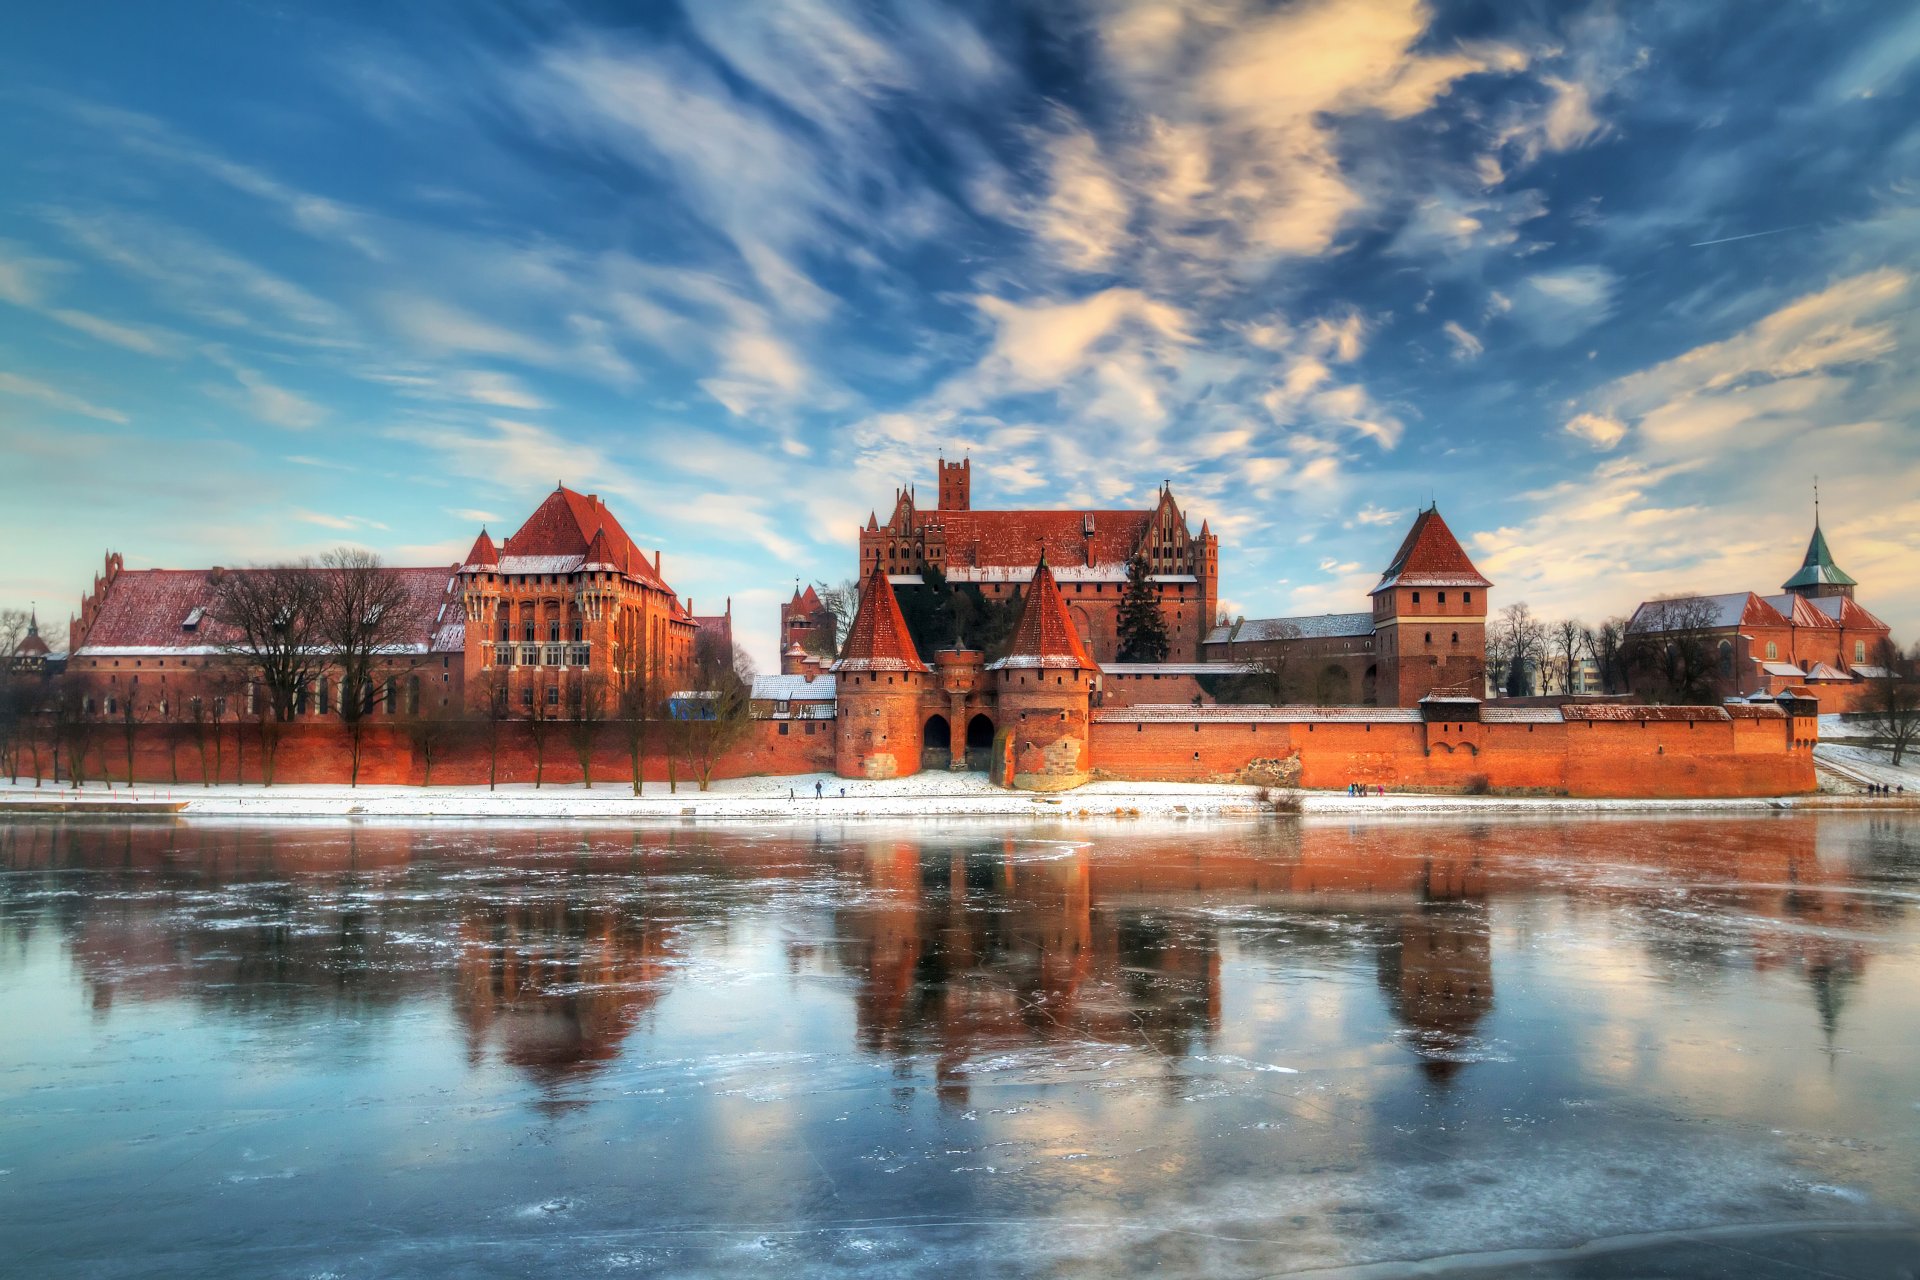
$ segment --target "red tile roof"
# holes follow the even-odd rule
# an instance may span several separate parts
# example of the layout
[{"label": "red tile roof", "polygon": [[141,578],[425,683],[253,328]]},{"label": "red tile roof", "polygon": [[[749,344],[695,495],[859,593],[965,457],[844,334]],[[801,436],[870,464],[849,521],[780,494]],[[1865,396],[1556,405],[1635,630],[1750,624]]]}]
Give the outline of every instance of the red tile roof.
[{"label": "red tile roof", "polygon": [[929,671],[927,665],[920,659],[884,569],[877,561],[861,589],[859,605],[848,634],[841,659],[835,664],[835,671]]},{"label": "red tile roof", "polygon": [[[605,563],[632,578],[666,592],[670,589],[598,495],[585,495],[560,486],[545,499],[501,548],[501,557],[575,558],[581,563]],[[604,542],[596,541],[603,534]]]},{"label": "red tile roof", "polygon": [[463,567],[474,566],[497,566],[500,558],[497,549],[484,527],[463,562]]},{"label": "red tile roof", "polygon": [[[217,591],[211,570],[123,570],[112,577],[91,626],[76,652],[78,656],[107,656],[123,652],[170,654],[213,653],[237,638],[235,632],[210,615]],[[459,594],[453,588],[455,567],[406,568],[390,567],[382,572],[400,577],[405,587],[413,622],[417,625],[417,643],[425,651],[439,651],[433,642],[448,628],[458,628],[465,620]],[[227,573],[247,573],[253,570],[223,570]],[[332,572],[313,568],[314,573]]]},{"label": "red tile roof", "polygon": [[1022,614],[1013,634],[1007,656],[991,666],[995,668],[1031,668],[1035,667],[1089,670],[1099,669],[1087,651],[1046,561],[1042,559],[1036,568],[1031,586],[1026,595]]},{"label": "red tile roof", "polygon": [[[943,525],[949,566],[965,568],[989,566],[1032,566],[1042,555],[1058,567],[1127,563],[1142,544],[1155,513],[1151,510],[999,510],[930,512],[923,523]],[[1093,535],[1085,534],[1087,518],[1093,521]]]},{"label": "red tile roof", "polygon": [[1493,585],[1479,573],[1434,506],[1419,514],[1372,594],[1401,585],[1488,587]]}]

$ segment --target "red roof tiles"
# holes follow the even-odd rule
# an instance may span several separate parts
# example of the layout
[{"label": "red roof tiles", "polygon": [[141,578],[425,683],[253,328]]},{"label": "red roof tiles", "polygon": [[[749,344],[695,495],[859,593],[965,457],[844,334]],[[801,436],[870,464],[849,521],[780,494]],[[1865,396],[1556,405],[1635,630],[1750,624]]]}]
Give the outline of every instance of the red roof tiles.
[{"label": "red roof tiles", "polygon": [[[670,591],[645,554],[639,549],[609,509],[596,495],[584,495],[561,486],[547,497],[513,536],[507,539],[500,553],[503,559],[522,557],[546,559],[572,558],[581,563],[602,563],[659,590]],[[596,542],[602,534],[605,542]]]},{"label": "red roof tiles", "polygon": [[1430,506],[1419,514],[1372,594],[1401,585],[1488,587],[1493,585],[1480,574],[1435,508]]},{"label": "red roof tiles", "polygon": [[1007,657],[994,664],[995,668],[1051,668],[1099,670],[1087,651],[1046,561],[1042,559],[1036,567],[1031,587],[1027,593],[1022,614],[1013,634]]},{"label": "red roof tiles", "polygon": [[[109,583],[94,619],[76,651],[79,655],[126,653],[212,653],[238,638],[235,633],[210,614],[217,590],[210,570],[122,570]],[[465,622],[459,594],[451,589],[456,570],[451,567],[387,568],[381,572],[399,577],[405,585],[411,618],[419,625],[415,642],[425,651],[437,651],[433,641],[449,627]],[[246,573],[252,570],[223,570],[227,573]],[[332,572],[313,568],[314,573]]]},{"label": "red roof tiles", "polygon": [[834,668],[838,671],[909,671],[926,672],[930,669],[919,657],[885,571],[877,562],[861,589],[859,605],[844,646],[843,655]]},{"label": "red roof tiles", "polygon": [[499,561],[497,548],[484,528],[483,528],[464,561],[462,567],[487,566],[497,566]]},{"label": "red roof tiles", "polygon": [[[1057,566],[1126,564],[1143,542],[1155,512],[1151,511],[1006,510],[1002,511],[941,511],[928,517],[926,525],[939,524],[944,530],[949,567],[1030,566],[1043,555]],[[1086,522],[1091,517],[1093,530],[1090,537],[1086,531]]]}]

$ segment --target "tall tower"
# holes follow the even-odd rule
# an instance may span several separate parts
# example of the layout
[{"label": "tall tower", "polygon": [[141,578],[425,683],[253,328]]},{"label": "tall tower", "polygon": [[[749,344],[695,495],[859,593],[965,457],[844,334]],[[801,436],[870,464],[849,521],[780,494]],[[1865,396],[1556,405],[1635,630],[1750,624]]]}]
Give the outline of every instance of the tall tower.
[{"label": "tall tower", "polygon": [[943,458],[938,460],[938,509],[945,511],[970,511],[970,458],[963,458],[961,462],[949,464]]},{"label": "tall tower", "polygon": [[989,665],[995,674],[1000,726],[989,776],[1009,787],[1039,791],[1065,790],[1088,781],[1091,696],[1100,671],[1082,642],[1043,554],[1037,566],[1007,656]]},{"label": "tall tower", "polygon": [[1429,694],[1442,690],[1483,696],[1485,673],[1485,628],[1491,583],[1479,573],[1434,506],[1420,512],[1378,585],[1371,591],[1375,634],[1374,701],[1380,705],[1413,706]]},{"label": "tall tower", "polygon": [[841,777],[881,779],[914,774],[920,770],[922,741],[921,698],[930,686],[930,669],[919,657],[896,600],[884,565],[876,560],[862,585],[859,604],[839,661],[835,664],[837,713],[836,771]]}]

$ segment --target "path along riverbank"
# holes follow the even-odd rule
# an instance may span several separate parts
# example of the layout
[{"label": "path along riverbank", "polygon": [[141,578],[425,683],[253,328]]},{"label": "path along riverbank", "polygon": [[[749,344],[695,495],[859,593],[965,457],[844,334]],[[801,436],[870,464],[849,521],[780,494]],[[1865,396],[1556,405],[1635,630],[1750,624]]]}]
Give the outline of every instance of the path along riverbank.
[{"label": "path along riverbank", "polygon": [[1884,797],[1828,795],[1728,800],[1597,799],[1401,794],[1357,796],[1317,791],[1269,791],[1249,786],[1175,783],[1095,782],[1069,792],[1045,795],[994,788],[982,775],[925,774],[885,781],[856,781],[823,774],[716,781],[708,792],[650,782],[638,798],[624,785],[570,786],[434,787],[310,785],[88,785],[78,791],[65,785],[0,782],[0,817],[44,813],[148,813],[231,818],[321,818],[362,817],[464,820],[788,820],[939,817],[1237,818],[1289,811],[1317,816],[1735,811],[1847,808],[1920,809],[1920,794]]}]

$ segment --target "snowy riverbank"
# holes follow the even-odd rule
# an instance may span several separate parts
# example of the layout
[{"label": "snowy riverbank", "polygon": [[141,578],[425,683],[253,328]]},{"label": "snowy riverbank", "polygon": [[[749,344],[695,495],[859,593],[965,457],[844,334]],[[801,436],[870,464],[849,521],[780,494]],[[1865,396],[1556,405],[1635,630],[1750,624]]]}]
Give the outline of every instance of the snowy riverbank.
[{"label": "snowy riverbank", "polygon": [[[1070,792],[1043,795],[991,787],[982,774],[924,774],[882,782],[851,781],[828,775],[720,780],[705,794],[685,785],[676,794],[652,782],[640,798],[623,786],[525,786],[432,788],[293,784],[266,788],[255,785],[108,787],[95,783],[77,792],[65,786],[0,783],[0,815],[51,809],[108,812],[151,811],[202,817],[314,818],[551,819],[590,821],[716,819],[753,821],[968,816],[988,817],[1191,818],[1259,816],[1275,811],[1252,786],[1202,784],[1096,782]],[[1362,798],[1327,792],[1275,792],[1272,796],[1310,816],[1502,813],[1511,814],[1782,809],[1864,803],[1834,797],[1722,800],[1640,800],[1390,794]]]}]

